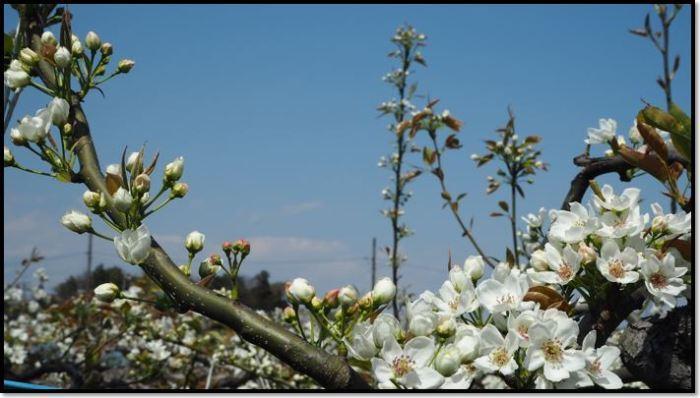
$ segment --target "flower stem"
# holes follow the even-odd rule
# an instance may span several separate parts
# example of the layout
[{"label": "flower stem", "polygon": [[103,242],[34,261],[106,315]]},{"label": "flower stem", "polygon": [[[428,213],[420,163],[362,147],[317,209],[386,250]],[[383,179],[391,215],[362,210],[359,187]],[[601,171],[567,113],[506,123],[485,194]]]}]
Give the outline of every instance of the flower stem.
[{"label": "flower stem", "polygon": [[33,82],[35,81],[30,80],[29,85],[36,88],[41,91],[50,96],[54,98],[55,94],[54,92],[43,85],[39,83]]},{"label": "flower stem", "polygon": [[28,172],[34,174],[46,176],[50,177],[54,177],[54,175],[53,174],[40,171],[27,168],[17,163],[15,163],[12,167]]},{"label": "flower stem", "polygon": [[101,238],[111,242],[113,239],[107,236],[97,232],[93,230],[89,231],[88,232],[90,233]]}]

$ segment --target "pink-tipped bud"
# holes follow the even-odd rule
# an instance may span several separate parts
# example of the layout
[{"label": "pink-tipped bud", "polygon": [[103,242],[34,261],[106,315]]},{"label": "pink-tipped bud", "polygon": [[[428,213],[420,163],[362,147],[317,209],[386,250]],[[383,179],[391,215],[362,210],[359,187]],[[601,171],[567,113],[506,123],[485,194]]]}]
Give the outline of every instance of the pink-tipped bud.
[{"label": "pink-tipped bud", "polygon": [[246,240],[245,239],[241,239],[237,241],[233,244],[233,249],[235,253],[241,253],[243,257],[247,256],[250,252],[251,251],[251,247],[250,243]]},{"label": "pink-tipped bud", "polygon": [[213,265],[223,265],[221,257],[217,254],[213,254],[209,256],[209,262]]},{"label": "pink-tipped bud", "polygon": [[333,289],[326,293],[324,297],[323,301],[326,306],[330,308],[335,308],[338,306],[339,302],[338,298],[340,289]]},{"label": "pink-tipped bud", "polygon": [[227,255],[230,254],[233,249],[234,244],[233,243],[229,241],[226,241],[222,243],[222,249]]}]

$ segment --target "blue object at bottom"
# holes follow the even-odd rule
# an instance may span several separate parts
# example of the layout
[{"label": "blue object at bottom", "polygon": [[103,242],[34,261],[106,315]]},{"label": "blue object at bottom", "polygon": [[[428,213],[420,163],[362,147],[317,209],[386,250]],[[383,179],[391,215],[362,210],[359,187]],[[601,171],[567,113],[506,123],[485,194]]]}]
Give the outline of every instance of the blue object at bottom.
[{"label": "blue object at bottom", "polygon": [[9,380],[4,380],[4,386],[15,389],[20,389],[39,390],[54,389],[58,389],[57,387],[47,386],[29,383],[15,381]]}]

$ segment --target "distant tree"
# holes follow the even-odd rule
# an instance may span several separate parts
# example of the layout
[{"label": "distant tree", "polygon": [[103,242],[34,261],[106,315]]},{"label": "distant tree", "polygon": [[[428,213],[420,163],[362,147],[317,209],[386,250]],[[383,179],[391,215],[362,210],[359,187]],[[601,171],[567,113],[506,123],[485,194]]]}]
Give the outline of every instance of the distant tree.
[{"label": "distant tree", "polygon": [[[124,272],[121,268],[114,266],[107,268],[101,264],[92,271],[90,291],[101,284],[111,282],[116,284],[122,288],[127,288],[129,283],[134,277]],[[88,278],[87,272],[77,276],[71,276],[63,282],[55,287],[56,296],[62,300],[75,296],[77,292],[85,288]]]}]

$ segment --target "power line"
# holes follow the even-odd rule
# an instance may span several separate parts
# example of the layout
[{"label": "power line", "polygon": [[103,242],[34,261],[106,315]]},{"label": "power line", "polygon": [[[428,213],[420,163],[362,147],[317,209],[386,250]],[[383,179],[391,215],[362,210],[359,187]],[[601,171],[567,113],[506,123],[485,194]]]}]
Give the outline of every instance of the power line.
[{"label": "power line", "polygon": [[352,261],[363,260],[367,260],[367,257],[352,257],[348,258],[344,258],[338,259],[339,258],[324,259],[302,260],[268,260],[270,261],[262,260],[252,260],[246,261],[246,263],[253,264],[307,264],[330,263],[336,263]]}]

